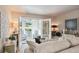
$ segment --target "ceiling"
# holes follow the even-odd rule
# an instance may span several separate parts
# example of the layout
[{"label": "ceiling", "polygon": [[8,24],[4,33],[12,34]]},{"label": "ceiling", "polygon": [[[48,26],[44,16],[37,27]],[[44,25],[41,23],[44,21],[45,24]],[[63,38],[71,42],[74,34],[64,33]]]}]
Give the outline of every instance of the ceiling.
[{"label": "ceiling", "polygon": [[77,5],[16,5],[12,6],[6,6],[8,10],[10,10],[16,12],[21,12],[31,14],[45,15],[54,15],[52,16],[57,15],[58,15],[58,14],[70,11],[74,10],[79,8],[79,6]]}]

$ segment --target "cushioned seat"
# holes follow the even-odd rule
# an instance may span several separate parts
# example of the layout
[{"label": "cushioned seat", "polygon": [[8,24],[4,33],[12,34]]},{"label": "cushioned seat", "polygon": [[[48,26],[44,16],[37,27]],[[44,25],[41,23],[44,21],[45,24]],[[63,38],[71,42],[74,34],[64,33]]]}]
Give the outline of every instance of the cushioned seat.
[{"label": "cushioned seat", "polygon": [[31,41],[27,41],[27,42],[29,46],[29,48],[32,52],[37,53],[51,53],[52,52],[53,53],[59,51],[63,49],[65,49],[69,47],[70,47],[70,43],[66,40],[59,40],[55,41],[49,41],[44,43],[38,44],[35,43]]},{"label": "cushioned seat", "polygon": [[30,48],[31,51],[35,53],[79,53],[79,37],[76,37],[72,35],[66,35],[60,38],[60,40],[50,41],[49,41],[39,44],[37,44],[34,42],[29,41],[28,44]]},{"label": "cushioned seat", "polygon": [[60,52],[61,53],[79,53],[79,45],[77,46],[75,46],[71,48],[69,48]]}]

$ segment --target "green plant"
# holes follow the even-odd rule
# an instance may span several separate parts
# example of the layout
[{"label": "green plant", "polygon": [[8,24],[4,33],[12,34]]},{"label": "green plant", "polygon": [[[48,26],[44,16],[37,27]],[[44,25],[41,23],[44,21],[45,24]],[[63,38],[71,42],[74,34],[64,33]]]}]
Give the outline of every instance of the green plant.
[{"label": "green plant", "polygon": [[12,34],[11,36],[10,34],[9,40],[15,40],[15,36]]}]

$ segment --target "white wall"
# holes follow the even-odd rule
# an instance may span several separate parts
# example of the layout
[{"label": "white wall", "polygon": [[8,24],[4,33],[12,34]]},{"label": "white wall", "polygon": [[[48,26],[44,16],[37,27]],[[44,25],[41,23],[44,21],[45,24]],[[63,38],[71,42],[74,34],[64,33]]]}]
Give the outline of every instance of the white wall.
[{"label": "white wall", "polygon": [[60,15],[55,17],[54,20],[52,18],[52,24],[53,22],[57,24],[58,24],[59,31],[60,30],[66,29],[65,28],[65,20],[68,19],[77,18],[78,19],[77,28],[78,26],[77,30],[79,31],[79,9],[77,10],[76,10],[68,12],[61,14]]},{"label": "white wall", "polygon": [[8,35],[8,15],[6,14],[8,14],[6,10],[4,10],[6,9],[0,6],[1,18],[1,39],[5,39]]},{"label": "white wall", "polygon": [[[1,34],[0,32],[1,36],[1,39],[0,37],[1,42],[2,42],[0,45],[2,48],[3,44],[2,40],[3,41],[4,41],[8,35],[8,14],[7,16],[8,13],[6,9],[4,8],[2,7],[4,6],[0,6],[1,19]],[[2,51],[1,49],[0,51]]]}]

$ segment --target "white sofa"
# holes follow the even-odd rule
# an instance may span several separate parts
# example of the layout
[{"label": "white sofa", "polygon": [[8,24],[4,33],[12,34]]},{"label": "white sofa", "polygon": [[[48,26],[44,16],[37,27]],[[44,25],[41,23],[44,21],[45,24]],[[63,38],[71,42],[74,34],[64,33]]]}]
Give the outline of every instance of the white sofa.
[{"label": "white sofa", "polygon": [[63,38],[62,36],[60,40],[52,41],[48,41],[40,44],[34,43],[36,42],[29,41],[27,42],[29,46],[29,48],[27,48],[26,47],[25,52],[40,53],[79,53],[79,37],[76,37],[72,35],[65,35]]}]

